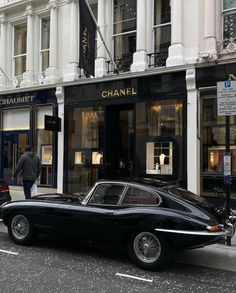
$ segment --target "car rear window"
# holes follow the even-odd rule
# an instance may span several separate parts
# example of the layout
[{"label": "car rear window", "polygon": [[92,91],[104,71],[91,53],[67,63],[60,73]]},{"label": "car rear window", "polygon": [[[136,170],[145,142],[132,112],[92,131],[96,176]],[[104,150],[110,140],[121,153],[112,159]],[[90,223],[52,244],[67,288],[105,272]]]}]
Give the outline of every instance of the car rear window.
[{"label": "car rear window", "polygon": [[156,193],[148,191],[134,187],[129,187],[122,203],[124,205],[128,204],[129,205],[159,205],[161,201],[161,199]]}]

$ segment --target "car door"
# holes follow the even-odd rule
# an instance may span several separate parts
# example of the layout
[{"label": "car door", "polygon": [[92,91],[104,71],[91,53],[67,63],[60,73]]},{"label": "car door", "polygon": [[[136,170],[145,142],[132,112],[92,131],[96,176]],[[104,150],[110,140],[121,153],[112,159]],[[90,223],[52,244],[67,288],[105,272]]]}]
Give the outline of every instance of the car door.
[{"label": "car door", "polygon": [[123,193],[126,187],[125,184],[109,183],[101,183],[95,188],[88,201],[85,205],[71,205],[72,224],[72,228],[73,234],[79,235],[83,238],[95,240],[104,240],[108,241],[113,239],[116,234],[119,233],[119,228],[116,220],[117,208]]}]

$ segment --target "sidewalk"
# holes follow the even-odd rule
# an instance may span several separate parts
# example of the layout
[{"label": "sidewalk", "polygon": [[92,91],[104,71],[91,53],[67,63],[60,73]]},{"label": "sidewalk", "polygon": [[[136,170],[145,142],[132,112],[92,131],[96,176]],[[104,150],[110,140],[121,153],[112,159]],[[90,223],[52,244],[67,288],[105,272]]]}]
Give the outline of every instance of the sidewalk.
[{"label": "sidewalk", "polygon": [[[219,269],[236,272],[236,232],[231,241],[232,246],[228,246],[223,244],[216,244],[197,249],[181,251],[173,257],[175,262],[192,264],[195,265]],[[19,200],[24,199],[24,195],[22,187],[16,186],[10,186],[10,191],[12,200]],[[49,193],[53,193],[58,191],[55,189],[47,188],[38,188],[38,194]]]}]

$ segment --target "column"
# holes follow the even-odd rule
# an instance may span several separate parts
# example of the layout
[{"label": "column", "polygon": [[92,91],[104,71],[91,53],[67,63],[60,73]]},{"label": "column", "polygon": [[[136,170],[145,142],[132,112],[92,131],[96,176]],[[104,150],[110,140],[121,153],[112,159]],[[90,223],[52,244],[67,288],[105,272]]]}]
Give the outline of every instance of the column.
[{"label": "column", "polygon": [[[4,14],[3,14],[1,15],[0,16],[0,32],[1,30],[0,39],[0,53],[1,51],[0,58],[0,66],[4,72],[5,74],[6,72],[6,48],[7,44],[6,39],[6,19]],[[6,78],[0,70],[0,91],[6,89],[7,87],[7,82]]]},{"label": "column", "polygon": [[58,82],[58,48],[58,29],[57,20],[58,16],[57,7],[57,1],[55,0],[50,0],[48,4],[48,6],[50,9],[50,42],[49,63],[49,68],[46,69],[46,75],[44,81],[44,83],[48,84],[50,83],[54,83]]},{"label": "column", "polygon": [[61,130],[62,131],[58,132],[58,149],[57,168],[57,192],[59,193],[63,193],[63,181],[64,163],[63,165],[64,159],[64,99],[65,101],[64,92],[64,88],[60,86],[56,88],[56,94],[58,105],[58,117],[61,118]]},{"label": "column", "polygon": [[214,0],[205,0],[204,3],[204,32],[202,49],[200,53],[200,58],[207,61],[210,59],[217,59],[217,54],[216,33],[216,1]]},{"label": "column", "polygon": [[76,0],[68,0],[68,4],[70,4],[70,34],[69,55],[69,61],[65,68],[63,80],[64,82],[69,81],[78,80],[79,78],[78,63],[78,24],[79,20],[78,13],[78,9],[77,5],[78,1]]},{"label": "column", "polygon": [[166,62],[166,66],[168,67],[182,65],[186,63],[184,59],[183,37],[183,1],[181,0],[171,0],[171,45],[169,48],[169,55]]},{"label": "column", "polygon": [[146,70],[148,66],[147,53],[147,47],[146,49],[147,43],[146,37],[147,35],[147,24],[146,26],[147,20],[147,11],[148,1],[146,0],[137,0],[137,24],[136,47],[136,51],[133,55],[133,62],[131,66],[131,72],[144,71]]},{"label": "column", "polygon": [[34,27],[33,14],[33,9],[32,5],[28,5],[26,9],[25,14],[27,17],[27,48],[26,67],[26,72],[23,73],[23,80],[20,86],[22,87],[26,87],[34,85],[34,75],[33,68],[34,48],[34,38],[33,31]]},{"label": "column", "polygon": [[[97,57],[95,61],[95,77],[103,77],[107,75],[106,56],[106,50],[98,32],[97,33]],[[105,14],[106,8],[106,0],[98,0],[98,18],[97,23],[100,31],[105,41],[106,37],[106,12]]]},{"label": "column", "polygon": [[199,112],[198,109],[198,96],[196,86],[196,72],[194,68],[186,70],[186,76],[187,98],[187,180],[188,184],[187,188],[191,191],[196,194],[200,194],[200,140],[198,136],[198,121],[197,117]]}]

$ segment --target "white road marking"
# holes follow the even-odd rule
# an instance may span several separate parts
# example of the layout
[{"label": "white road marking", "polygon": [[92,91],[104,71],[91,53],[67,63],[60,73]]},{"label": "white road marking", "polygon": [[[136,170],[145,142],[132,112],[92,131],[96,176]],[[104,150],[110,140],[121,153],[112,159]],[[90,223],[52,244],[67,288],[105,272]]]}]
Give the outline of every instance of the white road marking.
[{"label": "white road marking", "polygon": [[19,253],[14,252],[10,251],[2,250],[0,248],[0,252],[1,252],[14,255],[18,255]]},{"label": "white road marking", "polygon": [[151,282],[149,283],[153,282],[153,279],[146,279],[130,275],[123,274],[117,273],[116,272],[116,276],[127,277],[125,278],[130,278],[143,281],[147,282]]}]

